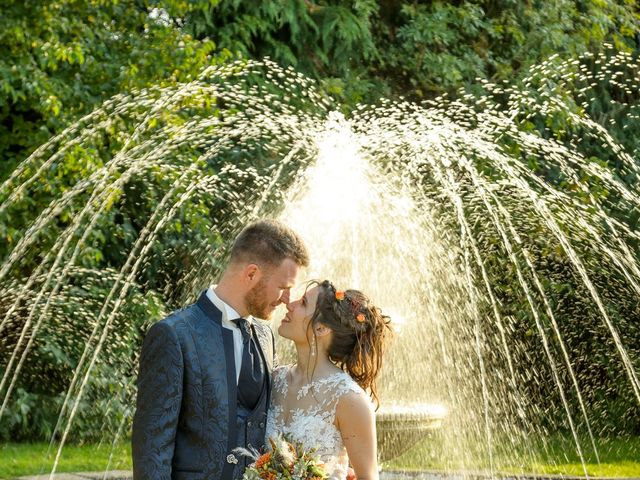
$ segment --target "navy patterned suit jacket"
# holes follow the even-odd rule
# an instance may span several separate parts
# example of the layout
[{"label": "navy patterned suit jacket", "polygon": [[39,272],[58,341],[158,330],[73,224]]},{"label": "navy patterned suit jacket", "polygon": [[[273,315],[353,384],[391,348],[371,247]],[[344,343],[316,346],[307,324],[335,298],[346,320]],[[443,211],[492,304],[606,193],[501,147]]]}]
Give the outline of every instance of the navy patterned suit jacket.
[{"label": "navy patterned suit jacket", "polygon": [[[232,450],[238,446],[238,437],[264,440],[264,421],[247,423],[260,431],[238,432],[237,409],[237,387],[232,332],[221,325],[222,314],[203,292],[197,303],[175,313],[151,326],[145,338],[141,354],[138,381],[137,407],[133,423],[132,445],[133,471],[135,480],[183,479],[187,480],[214,479],[227,480],[239,474],[234,471]],[[262,419],[266,418],[266,407],[269,403],[271,376],[274,359],[274,339],[271,328],[255,320],[254,329],[268,372],[266,398],[260,402],[258,415]]]}]

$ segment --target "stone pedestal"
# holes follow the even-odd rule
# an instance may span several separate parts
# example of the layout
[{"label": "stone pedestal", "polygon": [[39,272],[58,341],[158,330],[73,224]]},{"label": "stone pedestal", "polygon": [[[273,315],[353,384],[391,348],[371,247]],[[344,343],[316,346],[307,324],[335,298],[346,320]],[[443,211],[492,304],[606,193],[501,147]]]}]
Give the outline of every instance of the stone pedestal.
[{"label": "stone pedestal", "polygon": [[431,432],[440,427],[446,415],[446,410],[440,406],[423,404],[425,405],[381,407],[376,414],[376,420],[378,451],[379,462],[383,462],[399,456],[412,447]]}]

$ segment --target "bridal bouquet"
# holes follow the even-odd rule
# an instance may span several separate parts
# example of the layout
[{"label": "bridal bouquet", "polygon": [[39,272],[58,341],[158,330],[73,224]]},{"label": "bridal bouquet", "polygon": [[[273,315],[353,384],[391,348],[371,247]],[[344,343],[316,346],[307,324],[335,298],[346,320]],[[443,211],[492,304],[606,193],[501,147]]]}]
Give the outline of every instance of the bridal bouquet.
[{"label": "bridal bouquet", "polygon": [[316,449],[306,450],[300,442],[291,442],[283,437],[269,438],[272,450],[259,456],[250,454],[256,461],[247,468],[243,475],[243,480],[325,480],[328,476],[322,463],[314,455]]}]

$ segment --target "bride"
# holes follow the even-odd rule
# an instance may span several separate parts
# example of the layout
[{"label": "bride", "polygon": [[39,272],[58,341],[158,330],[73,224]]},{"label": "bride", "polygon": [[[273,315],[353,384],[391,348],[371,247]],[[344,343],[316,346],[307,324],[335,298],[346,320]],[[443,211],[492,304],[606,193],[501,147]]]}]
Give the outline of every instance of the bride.
[{"label": "bride", "polygon": [[294,342],[297,355],[296,364],[278,367],[273,374],[273,390],[267,425],[267,438],[280,434],[302,443],[307,448],[315,448],[331,479],[345,480],[350,463],[358,480],[378,479],[376,443],[375,416],[372,400],[378,401],[375,381],[381,366],[385,339],[390,331],[390,320],[375,307],[364,294],[356,290],[338,291],[328,280],[321,282],[311,282],[301,298],[287,305],[287,312],[278,329],[279,335]]}]

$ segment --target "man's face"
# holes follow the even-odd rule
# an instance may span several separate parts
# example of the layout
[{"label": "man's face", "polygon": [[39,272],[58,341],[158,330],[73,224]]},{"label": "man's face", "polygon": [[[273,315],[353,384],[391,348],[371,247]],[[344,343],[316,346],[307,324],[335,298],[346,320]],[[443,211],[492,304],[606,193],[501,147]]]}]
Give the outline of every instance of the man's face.
[{"label": "man's face", "polygon": [[262,275],[258,282],[247,294],[245,298],[247,309],[250,315],[261,319],[270,320],[275,308],[282,303],[286,304],[289,303],[290,290],[295,284],[299,267],[293,260],[286,258],[279,266],[268,268],[262,270]]}]

